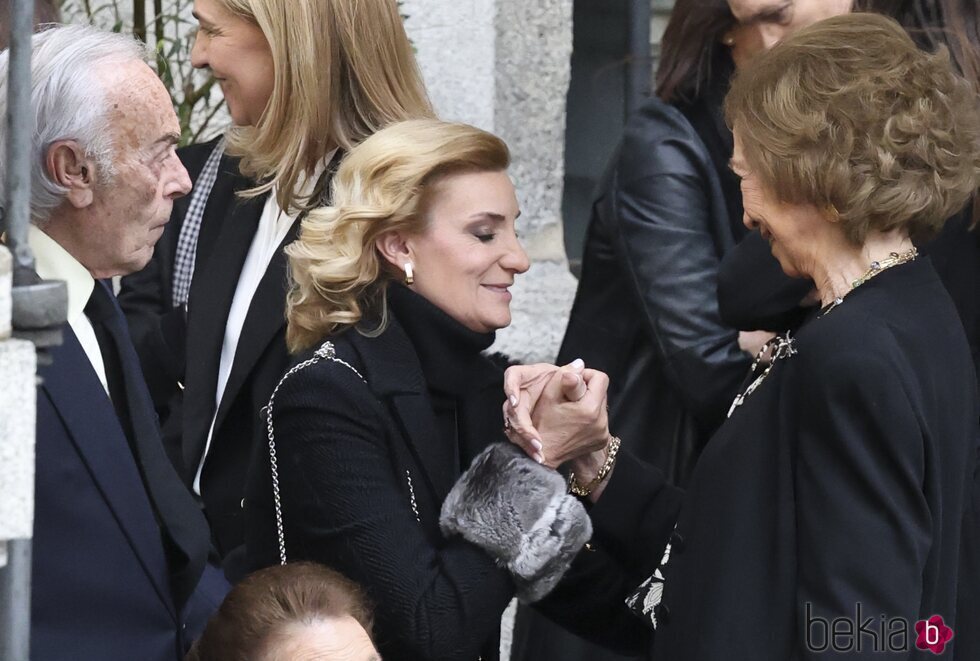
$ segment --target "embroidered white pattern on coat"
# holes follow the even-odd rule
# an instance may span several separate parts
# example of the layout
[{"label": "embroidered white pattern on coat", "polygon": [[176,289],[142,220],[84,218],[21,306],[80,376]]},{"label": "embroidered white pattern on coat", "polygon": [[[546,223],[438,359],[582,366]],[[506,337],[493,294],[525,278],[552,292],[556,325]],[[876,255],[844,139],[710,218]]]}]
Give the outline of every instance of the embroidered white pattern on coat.
[{"label": "embroidered white pattern on coat", "polygon": [[635,614],[649,619],[654,629],[658,626],[655,610],[662,600],[665,578],[662,570],[669,562],[672,544],[668,543],[661,561],[654,574],[644,581],[631,596],[626,599],[626,604]]}]

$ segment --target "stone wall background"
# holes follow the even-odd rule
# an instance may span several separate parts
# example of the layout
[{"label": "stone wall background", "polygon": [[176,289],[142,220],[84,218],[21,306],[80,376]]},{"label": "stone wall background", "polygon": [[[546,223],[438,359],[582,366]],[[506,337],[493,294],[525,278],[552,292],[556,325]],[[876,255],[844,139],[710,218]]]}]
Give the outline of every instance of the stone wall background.
[{"label": "stone wall background", "polygon": [[577,283],[568,270],[562,231],[561,200],[564,165],[565,104],[569,81],[572,43],[572,0],[406,0],[403,4],[407,31],[415,46],[419,63],[436,110],[445,119],[470,123],[493,132],[507,142],[513,154],[511,170],[523,214],[518,227],[532,262],[531,270],[516,280],[512,305],[513,321],[510,327],[499,332],[493,349],[522,362],[555,360]]},{"label": "stone wall background", "polygon": [[12,259],[6,247],[0,245],[0,568],[6,564],[6,540],[32,538],[34,497],[35,382],[36,362],[34,346],[28,341],[11,339],[11,275]]}]

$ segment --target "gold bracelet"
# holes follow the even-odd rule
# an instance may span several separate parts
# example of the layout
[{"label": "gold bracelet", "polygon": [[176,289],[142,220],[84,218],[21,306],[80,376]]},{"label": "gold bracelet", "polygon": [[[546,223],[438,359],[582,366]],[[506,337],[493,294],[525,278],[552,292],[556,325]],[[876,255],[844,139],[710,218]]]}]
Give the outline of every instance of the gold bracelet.
[{"label": "gold bracelet", "polygon": [[615,462],[621,442],[620,438],[613,436],[608,444],[606,458],[596,477],[585,485],[581,485],[577,482],[574,472],[570,472],[568,480],[568,488],[569,492],[578,497],[586,497],[601,483],[607,478],[611,471]]}]

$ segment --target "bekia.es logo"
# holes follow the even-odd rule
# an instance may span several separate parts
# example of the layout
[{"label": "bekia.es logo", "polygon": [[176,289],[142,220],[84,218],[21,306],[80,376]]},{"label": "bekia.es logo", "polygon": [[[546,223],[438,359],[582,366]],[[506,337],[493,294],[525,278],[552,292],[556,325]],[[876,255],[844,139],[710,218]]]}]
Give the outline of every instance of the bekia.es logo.
[{"label": "bekia.es logo", "polygon": [[916,622],[915,626],[915,630],[917,634],[916,647],[921,650],[929,650],[934,654],[939,655],[943,653],[946,645],[954,636],[953,630],[944,623],[943,618],[939,615],[934,615],[927,619]]},{"label": "bekia.es logo", "polygon": [[[910,650],[910,623],[904,618],[881,615],[877,620],[873,617],[864,617],[862,603],[856,603],[854,618],[838,617],[831,620],[812,614],[812,604],[805,603],[805,644],[809,651],[817,653],[831,651],[841,653],[854,651],[893,652],[906,652]],[[917,649],[939,655],[943,654],[947,643],[954,637],[954,633],[940,615],[933,615],[927,619],[916,622],[913,628],[916,634],[915,645]]]}]

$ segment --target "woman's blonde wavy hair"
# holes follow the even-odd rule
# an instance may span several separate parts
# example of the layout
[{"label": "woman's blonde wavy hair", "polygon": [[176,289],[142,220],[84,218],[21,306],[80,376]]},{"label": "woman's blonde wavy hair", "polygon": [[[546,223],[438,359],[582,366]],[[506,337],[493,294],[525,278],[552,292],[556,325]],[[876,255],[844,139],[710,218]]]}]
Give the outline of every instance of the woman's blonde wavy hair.
[{"label": "woman's blonde wavy hair", "polygon": [[896,21],[879,15],[858,13],[827,19],[797,32],[737,73],[726,101],[726,119],[738,134],[749,169],[784,202],[812,204],[836,212],[848,240],[861,244],[869,231],[902,230],[921,241],[937,234],[946,219],[960,211],[977,191],[980,174],[980,99],[974,86],[953,73],[945,47],[933,55],[920,50]]},{"label": "woman's blonde wavy hair", "polygon": [[406,119],[435,117],[395,0],[216,0],[223,7],[258,26],[269,42],[274,64],[274,87],[267,107],[255,126],[232,127],[228,136],[228,153],[241,157],[240,171],[261,184],[243,194],[252,198],[275,188],[278,204],[283,210],[299,211],[315,206],[318,191],[308,198],[299,198],[295,193],[302,178],[309,175],[335,146],[347,151],[388,124]]},{"label": "woman's blonde wavy hair", "polygon": [[427,205],[444,176],[466,172],[495,172],[507,170],[510,162],[509,150],[501,138],[469,125],[431,120],[416,120],[396,123],[370,136],[346,155],[332,181],[332,206],[312,209],[302,221],[299,238],[286,248],[290,275],[290,288],[287,298],[287,345],[294,353],[315,345],[327,336],[355,325],[367,317],[379,323],[365,334],[381,333],[386,324],[385,292],[390,281],[403,275],[382,256],[376,246],[377,238],[395,230],[407,236],[423,234],[427,227]]}]

